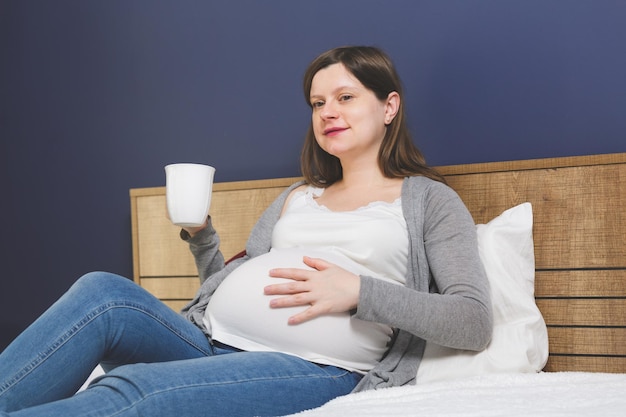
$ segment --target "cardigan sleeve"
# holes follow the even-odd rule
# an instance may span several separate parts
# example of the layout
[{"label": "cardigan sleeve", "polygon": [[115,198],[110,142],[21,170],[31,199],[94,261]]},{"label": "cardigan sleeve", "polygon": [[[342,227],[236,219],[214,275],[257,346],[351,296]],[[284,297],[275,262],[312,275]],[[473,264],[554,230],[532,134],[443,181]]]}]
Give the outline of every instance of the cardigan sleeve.
[{"label": "cardigan sleeve", "polygon": [[192,237],[183,228],[180,233],[181,238],[187,242],[192,253],[195,261],[201,284],[212,274],[224,268],[225,265],[223,256],[220,250],[220,240],[218,234],[212,224],[211,216],[209,217],[207,227],[201,230]]}]

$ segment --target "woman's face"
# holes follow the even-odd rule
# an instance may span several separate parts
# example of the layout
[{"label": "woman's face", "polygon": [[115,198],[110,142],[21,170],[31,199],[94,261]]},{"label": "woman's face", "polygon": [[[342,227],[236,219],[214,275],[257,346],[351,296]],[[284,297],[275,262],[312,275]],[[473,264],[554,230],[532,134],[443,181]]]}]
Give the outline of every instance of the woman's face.
[{"label": "woman's face", "polygon": [[312,124],[314,135],[320,147],[330,154],[341,159],[371,157],[376,158],[386,130],[386,125],[390,123],[397,111],[399,103],[399,95],[393,91],[385,100],[379,100],[372,91],[368,89],[341,64],[333,64],[317,72],[312,79],[310,94],[310,101],[312,108]]}]

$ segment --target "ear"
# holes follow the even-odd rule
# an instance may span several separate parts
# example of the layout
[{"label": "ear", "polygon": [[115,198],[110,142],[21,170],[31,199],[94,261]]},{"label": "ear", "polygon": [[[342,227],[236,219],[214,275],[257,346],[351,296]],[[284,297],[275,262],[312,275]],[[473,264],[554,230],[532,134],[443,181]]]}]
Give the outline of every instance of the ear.
[{"label": "ear", "polygon": [[385,116],[384,121],[385,125],[389,125],[393,120],[397,114],[399,110],[400,104],[400,98],[399,94],[395,91],[388,94],[386,101],[385,112]]}]

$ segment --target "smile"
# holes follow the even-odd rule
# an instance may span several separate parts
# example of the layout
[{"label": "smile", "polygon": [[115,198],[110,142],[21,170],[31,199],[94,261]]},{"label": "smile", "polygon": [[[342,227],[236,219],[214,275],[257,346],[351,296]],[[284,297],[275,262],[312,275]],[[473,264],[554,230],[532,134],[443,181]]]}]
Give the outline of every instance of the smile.
[{"label": "smile", "polygon": [[337,127],[331,127],[333,128],[328,128],[323,131],[323,134],[328,136],[332,136],[342,132],[348,129],[349,128]]}]

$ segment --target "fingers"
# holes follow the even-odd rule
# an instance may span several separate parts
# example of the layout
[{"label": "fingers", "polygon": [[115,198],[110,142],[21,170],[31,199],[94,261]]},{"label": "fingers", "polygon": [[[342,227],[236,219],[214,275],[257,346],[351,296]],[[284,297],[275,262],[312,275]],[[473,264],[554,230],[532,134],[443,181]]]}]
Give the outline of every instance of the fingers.
[{"label": "fingers", "polygon": [[302,281],[306,280],[310,278],[310,271],[305,269],[297,268],[274,268],[269,271],[270,277],[292,279],[298,281]]},{"label": "fingers", "polygon": [[269,285],[264,288],[264,294],[269,295],[286,295],[299,293],[308,291],[308,286],[304,284],[311,278],[310,275],[311,271],[298,268],[277,268],[269,271],[269,277],[282,278],[292,280],[289,282]]},{"label": "fingers", "polygon": [[322,315],[326,313],[326,311],[322,309],[317,305],[313,305],[302,312],[288,318],[288,325],[295,325],[300,324],[315,318]]},{"label": "fingers", "polygon": [[269,304],[271,308],[281,308],[303,306],[310,305],[313,301],[309,294],[300,292],[295,294],[277,298],[272,299]]},{"label": "fingers", "polygon": [[269,304],[271,308],[277,308],[298,307],[309,306],[305,310],[289,318],[288,325],[295,325],[309,320],[320,315],[319,308],[312,303],[316,302],[309,291],[302,291],[300,283],[294,283],[292,284],[279,284],[266,287],[264,291],[266,295],[285,295],[270,300]]},{"label": "fingers", "polygon": [[306,293],[309,289],[305,281],[295,281],[279,284],[274,284],[264,287],[264,295],[286,295]]},{"label": "fingers", "polygon": [[323,259],[319,258],[313,258],[305,256],[303,258],[303,262],[308,266],[319,271],[321,271],[327,269],[333,265]]},{"label": "fingers", "polygon": [[288,318],[288,325],[294,325],[299,324],[310,320],[329,312],[329,309],[324,307],[322,303],[310,304],[308,299],[300,294],[294,296],[278,298],[270,301],[270,307],[272,308],[291,307],[304,306],[308,304],[308,307],[304,310]]},{"label": "fingers", "polygon": [[313,258],[304,256],[303,259],[304,264],[314,269],[313,270],[298,268],[274,268],[269,271],[269,277],[289,279],[295,282],[280,284],[273,284],[265,287],[263,292],[267,295],[284,295],[295,294],[303,292],[308,292],[311,288],[307,285],[300,285],[296,282],[304,283],[314,278],[316,272],[325,270],[329,268],[333,265],[320,258]]},{"label": "fingers", "polygon": [[[293,279],[296,280],[303,280],[310,279],[311,275],[309,269],[295,268],[274,268],[269,271],[269,275],[272,277]],[[303,263],[314,270],[321,271],[327,269],[333,265],[323,259],[304,256],[303,259]]]},{"label": "fingers", "polygon": [[306,305],[310,303],[308,295],[310,289],[306,282],[312,277],[310,275],[311,271],[306,269],[298,268],[276,268],[269,271],[269,277],[289,279],[291,282],[268,285],[264,289],[264,295],[283,295],[288,297],[276,298],[270,301],[270,307],[277,308],[289,307]]}]

